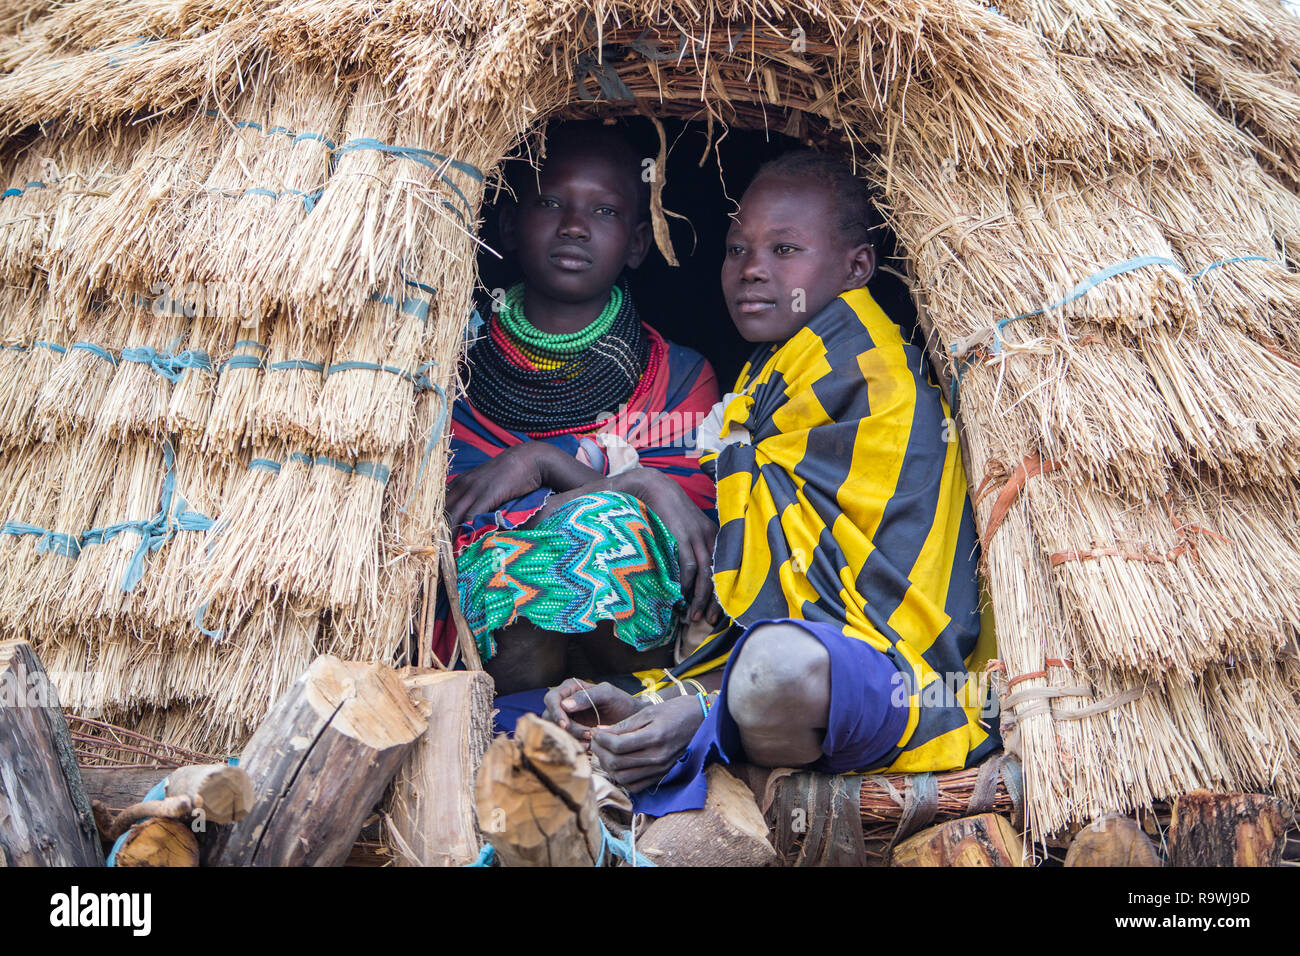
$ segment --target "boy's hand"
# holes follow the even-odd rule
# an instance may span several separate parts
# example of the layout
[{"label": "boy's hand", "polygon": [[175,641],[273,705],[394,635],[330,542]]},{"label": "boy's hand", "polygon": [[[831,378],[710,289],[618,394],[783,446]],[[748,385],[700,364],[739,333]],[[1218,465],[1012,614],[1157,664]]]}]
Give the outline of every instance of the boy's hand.
[{"label": "boy's hand", "polygon": [[662,704],[646,707],[614,725],[597,727],[591,735],[591,751],[597,758],[602,769],[621,785],[634,792],[655,784],[663,777],[685,750],[705,716],[696,695],[673,697]]},{"label": "boy's hand", "polygon": [[590,738],[592,729],[597,725],[617,723],[636,713],[649,704],[648,700],[636,697],[608,683],[595,684],[575,678],[570,678],[548,692],[544,698],[545,709],[543,717],[553,722],[576,738],[584,741]]},{"label": "boy's hand", "polygon": [[710,624],[716,626],[723,616],[721,607],[714,601],[712,569],[713,549],[719,528],[693,503],[678,483],[655,469],[640,467],[617,476],[626,486],[624,490],[640,499],[658,515],[677,542],[680,572],[680,586],[689,603],[686,620],[696,623],[708,616]]}]

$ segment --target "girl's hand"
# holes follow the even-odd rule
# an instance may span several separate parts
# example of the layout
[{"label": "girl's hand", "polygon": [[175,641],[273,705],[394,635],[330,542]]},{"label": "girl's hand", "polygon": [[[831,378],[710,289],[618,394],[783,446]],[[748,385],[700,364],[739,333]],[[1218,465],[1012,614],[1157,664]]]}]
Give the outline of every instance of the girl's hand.
[{"label": "girl's hand", "polygon": [[601,476],[551,444],[540,441],[528,441],[505,449],[481,465],[453,479],[448,486],[445,508],[449,526],[453,531],[464,521],[478,514],[494,512],[505,503],[524,496],[544,486],[566,489],[587,481],[599,480]]}]

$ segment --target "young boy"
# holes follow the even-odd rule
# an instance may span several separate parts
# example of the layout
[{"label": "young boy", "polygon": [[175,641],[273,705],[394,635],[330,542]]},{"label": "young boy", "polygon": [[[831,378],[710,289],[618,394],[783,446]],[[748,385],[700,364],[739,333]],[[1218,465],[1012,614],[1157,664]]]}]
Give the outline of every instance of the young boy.
[{"label": "young boy", "polygon": [[551,130],[545,165],[518,178],[517,203],[502,211],[502,245],[516,253],[523,281],[507,292],[469,353],[466,395],[454,405],[447,515],[456,535],[459,601],[499,694],[508,695],[553,684],[572,673],[617,674],[670,664],[675,620],[685,593],[688,617],[715,616],[709,567],[716,524],[701,510],[713,506],[713,485],[696,467],[693,424],[718,400],[715,373],[699,354],[668,342],[640,319],[621,275],[649,252],[648,187],[642,180],[640,159],[623,140],[606,128],[577,125]]},{"label": "young boy", "polygon": [[[949,411],[937,388],[920,378],[925,359],[865,289],[876,268],[873,235],[880,222],[864,185],[841,163],[821,154],[799,151],[764,165],[744,195],[728,236],[722,283],[732,320],[744,338],[760,346],[718,409],[716,434],[699,438],[708,451],[701,462],[716,477],[720,526],[714,558],[714,586],[723,610],[747,629],[734,646],[715,695],[657,705],[623,699],[606,688],[564,684],[548,698],[548,714],[590,744],[604,769],[631,789],[656,784],[638,795],[637,809],[656,815],[704,805],[704,765],[713,758],[837,773],[862,770],[935,771],[970,766],[998,745],[997,735],[980,724],[982,704],[971,670],[991,656],[992,633],[982,634],[977,575],[978,548],[959,450],[945,426]],[[587,697],[594,699],[602,727],[588,711]]]}]

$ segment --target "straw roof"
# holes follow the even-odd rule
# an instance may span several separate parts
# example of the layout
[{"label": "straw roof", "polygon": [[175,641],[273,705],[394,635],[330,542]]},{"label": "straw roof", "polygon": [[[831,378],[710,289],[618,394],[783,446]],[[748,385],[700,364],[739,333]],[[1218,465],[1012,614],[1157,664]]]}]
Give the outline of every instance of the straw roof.
[{"label": "straw roof", "polygon": [[1300,482],[1300,275],[1300,22],[1276,0],[815,0],[561,0],[553,2],[378,0],[24,0],[0,17],[0,336],[0,512],[0,630],[34,638],[75,707],[98,708],[206,751],[233,746],[317,650],[383,659],[427,632],[445,464],[445,417],[474,283],[478,208],[505,155],[554,117],[630,113],[697,118],[717,137],[730,128],[770,129],[849,154],[880,185],[938,366],[959,380],[959,415],[998,636],[1005,731],[1024,761],[1030,822],[1039,836],[1107,810],[1137,807],[1197,786],[1241,787],[1300,797]]}]

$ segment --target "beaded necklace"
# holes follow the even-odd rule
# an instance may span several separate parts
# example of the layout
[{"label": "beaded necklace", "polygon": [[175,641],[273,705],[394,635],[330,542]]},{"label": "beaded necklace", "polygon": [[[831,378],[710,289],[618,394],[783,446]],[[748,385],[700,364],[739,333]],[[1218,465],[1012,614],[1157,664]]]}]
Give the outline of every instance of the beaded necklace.
[{"label": "beaded necklace", "polygon": [[488,334],[474,343],[467,356],[471,372],[466,390],[470,403],[499,426],[538,438],[592,429],[640,391],[652,360],[650,343],[627,290],[621,284],[612,288],[610,299],[596,320],[578,332],[559,334],[545,333],[528,322],[522,313],[522,282],[507,292],[503,306],[489,319]]}]

